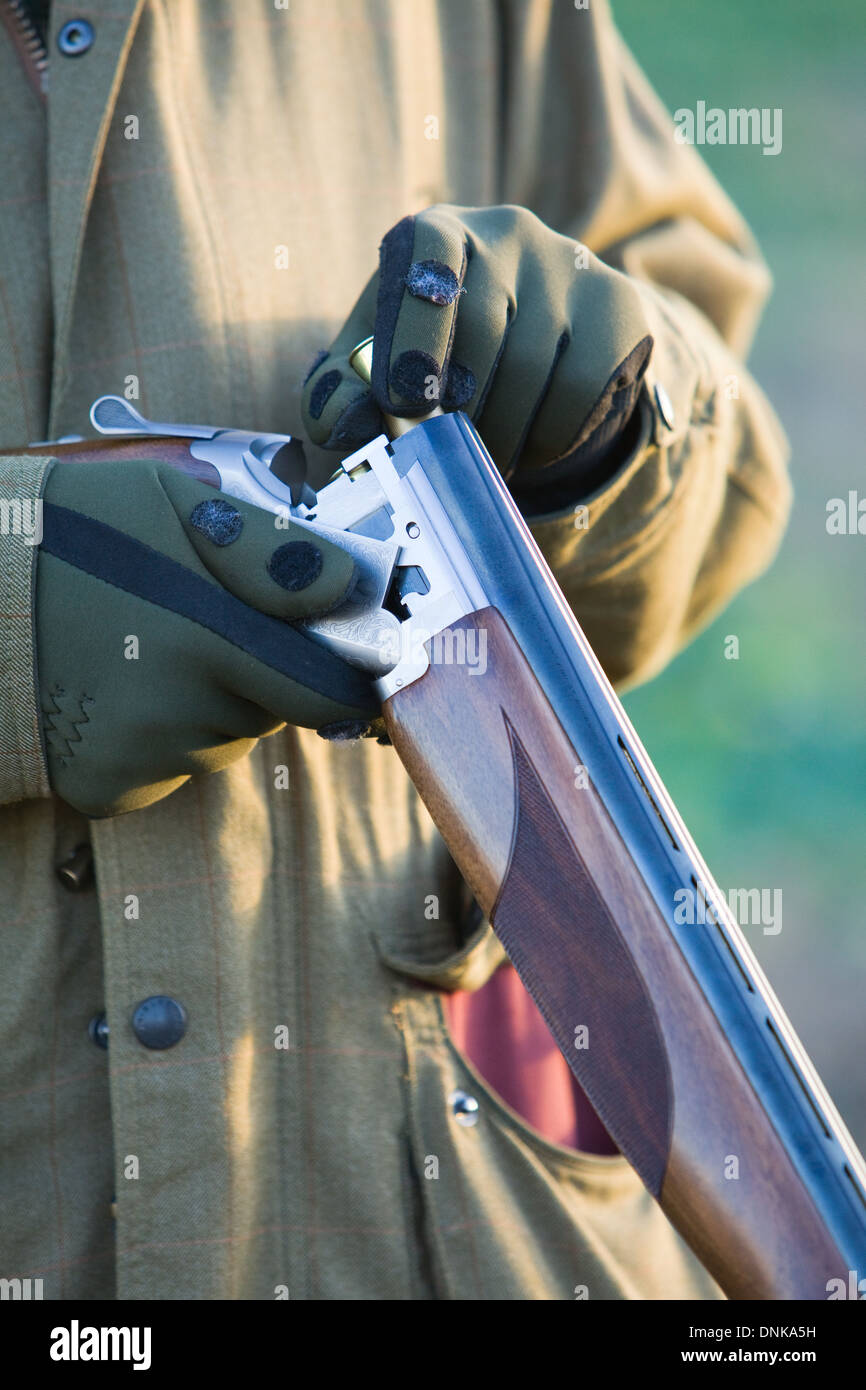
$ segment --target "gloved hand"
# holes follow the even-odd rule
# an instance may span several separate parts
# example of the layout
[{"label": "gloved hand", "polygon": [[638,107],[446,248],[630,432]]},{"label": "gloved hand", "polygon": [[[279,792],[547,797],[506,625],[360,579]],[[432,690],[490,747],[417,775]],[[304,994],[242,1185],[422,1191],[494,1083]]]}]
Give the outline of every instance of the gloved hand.
[{"label": "gloved hand", "polygon": [[[577,243],[549,229],[532,213],[515,205],[478,209],[438,205],[398,223],[382,240],[379,266],[329,350],[318,358],[304,386],[303,404],[305,427],[315,443],[350,453],[383,429],[381,413],[419,417],[437,404],[468,413],[515,495],[539,511],[595,489],[618,465],[634,432],[630,425],[652,344],[639,292],[628,277],[608,267]],[[349,366],[348,355],[358,342],[374,334],[372,389],[365,387]]]},{"label": "gloved hand", "polygon": [[248,753],[256,740],[287,722],[357,735],[377,717],[380,708],[365,677],[289,623],[327,611],[341,602],[355,582],[355,563],[347,553],[290,523],[278,529],[272,515],[222,494],[163,463],[137,461],[55,464],[47,480],[36,582],[36,630],[39,688],[51,785],[61,798],[87,815],[107,816],[143,807],[171,793],[192,774],[217,771]]}]

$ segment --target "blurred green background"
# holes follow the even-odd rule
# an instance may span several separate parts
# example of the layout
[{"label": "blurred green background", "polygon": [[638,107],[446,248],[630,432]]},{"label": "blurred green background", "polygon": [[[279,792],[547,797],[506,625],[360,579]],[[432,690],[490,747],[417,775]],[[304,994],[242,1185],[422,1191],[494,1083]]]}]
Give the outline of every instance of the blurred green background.
[{"label": "blurred green background", "polygon": [[[782,888],[783,928],[776,937],[748,925],[743,928],[858,1143],[866,1148],[866,1076],[863,1068],[866,868],[866,535],[827,535],[826,502],[855,488],[866,499],[864,458],[863,231],[866,220],[863,156],[866,140],[863,68],[866,10],[862,0],[840,0],[827,7],[803,0],[701,0],[612,0],[618,27],[669,110],[697,106],[783,108],[783,146],[778,157],[763,156],[759,146],[704,146],[699,150],[749,222],[774,275],[775,288],[749,362],[774,405],[790,438],[796,500],[790,528],[776,564],[654,681],[626,697],[627,710],[721,887]],[[739,635],[740,660],[724,660],[725,635]]]}]

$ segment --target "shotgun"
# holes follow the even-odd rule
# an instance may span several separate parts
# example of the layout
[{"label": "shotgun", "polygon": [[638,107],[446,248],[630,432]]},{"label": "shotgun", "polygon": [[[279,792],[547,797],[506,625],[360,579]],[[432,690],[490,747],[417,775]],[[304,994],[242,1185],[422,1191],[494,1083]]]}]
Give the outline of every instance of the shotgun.
[{"label": "shotgun", "polygon": [[[841,1296],[866,1272],[866,1166],[755,959],[475,429],[463,413],[436,410],[419,422],[390,420],[390,430],[349,456],[318,495],[305,483],[298,443],[287,436],[148,422],[122,398],[106,396],[94,403],[90,418],[104,438],[27,446],[61,459],[159,457],[230,494],[287,516],[351,550],[362,576],[349,604],[304,626],[308,635],[369,673],[380,695],[389,737],[469,885],[606,1129],[670,1220],[730,1299],[817,1299]],[[356,371],[369,380],[370,339],[352,355]],[[701,904],[696,921],[676,910],[686,892]]]}]

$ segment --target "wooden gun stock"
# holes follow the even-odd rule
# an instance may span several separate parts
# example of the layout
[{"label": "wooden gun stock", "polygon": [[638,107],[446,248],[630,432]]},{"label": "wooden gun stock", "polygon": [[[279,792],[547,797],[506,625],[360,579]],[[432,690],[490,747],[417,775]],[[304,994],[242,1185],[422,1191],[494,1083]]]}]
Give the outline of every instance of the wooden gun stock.
[{"label": "wooden gun stock", "polygon": [[54,458],[63,463],[96,462],[102,461],[122,463],[126,460],[145,459],[164,462],[215,488],[220,487],[220,475],[210,463],[195,458],[190,451],[191,440],[178,436],[141,435],[117,436],[108,435],[100,438],[22,446],[3,449],[6,454],[24,454]]},{"label": "wooden gun stock", "polygon": [[[582,753],[566,735],[500,612],[488,607],[453,626],[476,630],[473,650],[486,652],[486,669],[440,662],[385,703],[385,717],[390,736],[465,877],[539,1006],[570,1065],[603,1122],[667,1214],[729,1296],[744,1299],[824,1298],[828,1280],[845,1275],[845,1263],[676,943],[594,787],[581,784]],[[588,1046],[576,1048],[574,1030],[585,1026]]]}]

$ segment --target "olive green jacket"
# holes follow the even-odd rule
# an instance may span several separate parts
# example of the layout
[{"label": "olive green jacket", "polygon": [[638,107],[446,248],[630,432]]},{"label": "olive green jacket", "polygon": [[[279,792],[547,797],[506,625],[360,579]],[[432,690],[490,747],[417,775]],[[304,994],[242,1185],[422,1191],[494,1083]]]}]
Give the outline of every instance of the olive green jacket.
[{"label": "olive green jacket", "polygon": [[[444,1022],[440,989],[479,987],[502,958],[488,927],[467,928],[462,891],[443,846],[392,748],[325,744],[312,732],[283,729],[225,772],[192,780],[151,809],[89,824],[50,797],[34,691],[33,594],[36,551],[15,528],[16,505],[38,496],[47,465],[11,452],[0,461],[0,670],[0,1135],[0,1276],[42,1278],[45,1297],[148,1299],[282,1298],[639,1299],[719,1296],[622,1159],[586,1156],[548,1143],[505,1106],[454,1046]],[[675,143],[669,119],[619,40],[602,0],[583,11],[558,0],[212,0],[85,0],[94,43],[75,58],[57,51],[57,26],[74,11],[53,5],[47,99],[39,97],[5,28],[0,27],[0,437],[6,445],[88,430],[88,404],[102,392],[127,392],[150,417],[295,432],[305,364],[334,334],[373,267],[380,236],[404,214],[435,202],[521,204],[636,277],[644,288],[655,339],[637,452],[589,505],[587,526],[569,514],[540,520],[534,529],[610,675],[621,684],[648,677],[774,555],[789,506],[784,439],[742,363],[769,281],[746,227],[692,149]],[[143,1047],[129,1023],[137,1002],[159,993],[180,1000],[190,1019],[184,1039],[166,1052]],[[54,866],[81,842],[92,844],[97,887],[67,892]],[[479,1099],[478,1124],[457,1125],[448,1098],[459,1088]],[[87,1025],[104,1010],[111,1034],[107,1051],[92,1042]],[[312,451],[321,482],[334,458]]]}]

